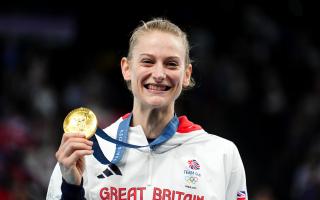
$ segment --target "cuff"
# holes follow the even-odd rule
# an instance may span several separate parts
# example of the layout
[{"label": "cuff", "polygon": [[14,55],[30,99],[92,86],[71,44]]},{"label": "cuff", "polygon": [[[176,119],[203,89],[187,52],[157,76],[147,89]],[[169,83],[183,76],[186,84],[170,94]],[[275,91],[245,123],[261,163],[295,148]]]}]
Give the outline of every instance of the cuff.
[{"label": "cuff", "polygon": [[83,186],[83,179],[81,180],[81,184],[79,185],[75,185],[67,183],[64,179],[62,179],[62,183],[61,187],[62,195],[61,200],[85,200],[85,192]]}]

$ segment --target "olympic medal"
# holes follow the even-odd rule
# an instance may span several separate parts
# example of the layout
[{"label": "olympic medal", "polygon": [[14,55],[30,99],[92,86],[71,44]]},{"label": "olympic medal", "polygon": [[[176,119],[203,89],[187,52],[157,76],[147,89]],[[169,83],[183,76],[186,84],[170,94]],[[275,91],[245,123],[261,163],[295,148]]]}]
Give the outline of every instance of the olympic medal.
[{"label": "olympic medal", "polygon": [[97,119],[95,115],[90,109],[82,107],[81,107],[71,111],[65,118],[63,124],[63,128],[65,133],[84,133],[86,138],[88,139],[94,135],[96,131],[98,124],[98,123]]}]

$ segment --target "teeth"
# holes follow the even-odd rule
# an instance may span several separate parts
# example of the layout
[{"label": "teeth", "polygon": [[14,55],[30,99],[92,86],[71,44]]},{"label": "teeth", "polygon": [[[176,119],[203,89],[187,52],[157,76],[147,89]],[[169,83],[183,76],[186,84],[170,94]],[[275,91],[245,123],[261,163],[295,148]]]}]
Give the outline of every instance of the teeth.
[{"label": "teeth", "polygon": [[160,91],[165,91],[166,87],[167,86],[162,86],[149,84],[148,87],[148,89]]}]

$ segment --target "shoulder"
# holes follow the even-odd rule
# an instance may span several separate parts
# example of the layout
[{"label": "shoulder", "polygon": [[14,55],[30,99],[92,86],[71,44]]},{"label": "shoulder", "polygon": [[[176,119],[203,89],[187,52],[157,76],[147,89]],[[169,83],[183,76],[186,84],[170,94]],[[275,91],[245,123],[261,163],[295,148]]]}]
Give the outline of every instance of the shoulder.
[{"label": "shoulder", "polygon": [[186,138],[188,139],[193,138],[188,142],[193,143],[201,144],[202,148],[204,148],[221,152],[228,153],[232,154],[236,149],[237,152],[237,148],[236,145],[232,141],[222,137],[215,134],[210,134],[199,125],[191,121],[185,116],[184,115],[179,117],[179,126],[177,130],[177,134],[178,134],[180,138]]},{"label": "shoulder", "polygon": [[187,135],[196,133],[197,137],[195,139],[207,141],[208,143],[217,145],[222,146],[226,146],[232,148],[236,147],[234,143],[233,142],[229,140],[214,134],[211,134],[207,132],[199,125],[190,121],[185,115],[179,117],[179,126],[177,130],[177,133],[181,135]]},{"label": "shoulder", "polygon": [[236,148],[236,146],[234,142],[230,140],[214,134],[207,133],[206,132],[205,137],[207,137],[209,142],[214,143],[216,145],[218,145],[223,147],[232,148],[230,149]]},{"label": "shoulder", "polygon": [[235,143],[232,141],[216,135],[207,133],[205,133],[200,136],[196,139],[199,141],[197,148],[201,152],[205,152],[208,160],[215,160],[212,158],[218,158],[214,161],[221,161],[222,164],[223,162],[223,166],[227,167],[229,172],[233,172],[238,171],[238,170],[243,168],[242,160],[238,149]]},{"label": "shoulder", "polygon": [[207,147],[213,150],[218,150],[221,152],[230,153],[232,154],[236,149],[237,151],[237,147],[234,142],[230,140],[214,134],[211,134],[203,130],[203,133],[197,137],[197,140],[202,143]]}]

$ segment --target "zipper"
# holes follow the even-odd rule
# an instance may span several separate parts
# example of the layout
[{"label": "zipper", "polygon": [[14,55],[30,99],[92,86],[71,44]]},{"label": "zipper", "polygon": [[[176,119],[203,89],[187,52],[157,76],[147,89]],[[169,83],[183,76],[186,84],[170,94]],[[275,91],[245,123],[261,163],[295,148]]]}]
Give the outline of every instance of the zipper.
[{"label": "zipper", "polygon": [[148,174],[147,185],[148,187],[152,186],[152,172],[153,174],[152,165],[153,165],[152,152],[150,151],[148,155]]},{"label": "zipper", "polygon": [[147,164],[146,162],[147,166],[146,167],[147,169],[146,174],[147,172],[146,192],[144,197],[146,198],[144,199],[152,199],[153,197],[153,193],[152,176],[152,171],[153,173],[152,166],[153,161],[152,159],[152,155],[151,151],[149,151],[147,157]]}]

